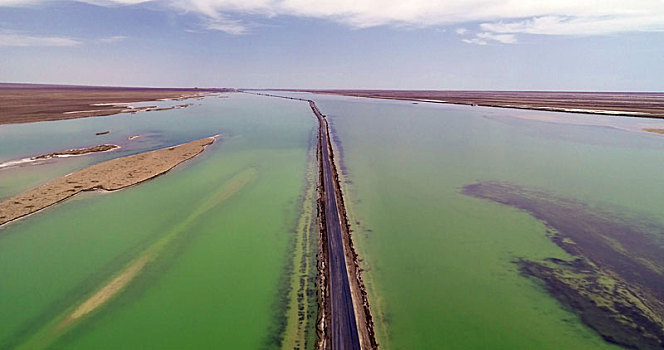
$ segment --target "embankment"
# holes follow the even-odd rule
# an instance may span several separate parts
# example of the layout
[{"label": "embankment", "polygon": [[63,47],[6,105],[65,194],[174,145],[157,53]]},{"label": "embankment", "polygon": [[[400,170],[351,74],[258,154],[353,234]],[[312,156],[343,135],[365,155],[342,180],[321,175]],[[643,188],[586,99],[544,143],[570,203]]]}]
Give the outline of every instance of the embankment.
[{"label": "embankment", "polygon": [[317,323],[318,340],[317,349],[378,349],[367,293],[362,278],[359,259],[353,245],[350,226],[345,207],[343,193],[333,151],[327,119],[321,112],[313,100],[262,93],[246,92],[252,94],[307,102],[318,121],[318,141],[317,150],[319,167],[318,212],[320,235],[318,254],[319,315]]}]

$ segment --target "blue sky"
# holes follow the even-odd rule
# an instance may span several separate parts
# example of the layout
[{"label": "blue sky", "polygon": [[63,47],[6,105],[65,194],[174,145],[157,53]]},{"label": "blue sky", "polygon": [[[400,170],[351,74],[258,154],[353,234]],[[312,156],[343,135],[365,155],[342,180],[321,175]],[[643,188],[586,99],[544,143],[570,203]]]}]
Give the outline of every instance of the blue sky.
[{"label": "blue sky", "polygon": [[517,0],[504,1],[486,0],[409,1],[379,0],[148,0],[0,0],[0,81],[15,82],[137,86],[157,86],[327,88],[564,90],[664,91],[664,0],[569,0],[547,1]]}]

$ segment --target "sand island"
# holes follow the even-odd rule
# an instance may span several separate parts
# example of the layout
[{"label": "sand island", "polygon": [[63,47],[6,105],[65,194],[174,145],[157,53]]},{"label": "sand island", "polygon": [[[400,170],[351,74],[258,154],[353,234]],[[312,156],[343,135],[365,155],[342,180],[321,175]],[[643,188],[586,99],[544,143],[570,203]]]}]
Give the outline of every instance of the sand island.
[{"label": "sand island", "polygon": [[0,225],[7,223],[45,208],[62,201],[84,191],[103,190],[110,191],[117,190],[140,183],[165,173],[179,164],[192,158],[201,153],[206,147],[215,141],[215,136],[198,140],[175,146],[124,157],[114,159],[93,165],[12,197],[0,202]]}]

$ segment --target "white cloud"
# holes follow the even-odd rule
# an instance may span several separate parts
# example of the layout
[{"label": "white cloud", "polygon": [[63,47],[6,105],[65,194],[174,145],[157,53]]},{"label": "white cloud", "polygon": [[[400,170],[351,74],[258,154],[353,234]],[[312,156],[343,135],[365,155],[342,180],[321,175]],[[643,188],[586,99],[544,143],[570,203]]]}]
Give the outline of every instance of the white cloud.
[{"label": "white cloud", "polygon": [[0,47],[28,47],[32,46],[43,47],[47,46],[56,47],[67,47],[80,45],[81,42],[68,37],[46,36],[37,36],[27,35],[15,32],[7,31],[0,31]]},{"label": "white cloud", "polygon": [[514,34],[498,34],[487,32],[482,32],[476,34],[474,38],[468,39],[464,39],[461,41],[471,44],[483,45],[487,45],[489,42],[494,41],[499,42],[505,44],[510,44],[518,42]]},{"label": "white cloud", "polygon": [[[247,16],[263,17],[292,16],[333,21],[357,28],[386,25],[412,27],[443,26],[481,22],[481,32],[508,34],[524,33],[554,35],[597,35],[623,32],[664,30],[664,1],[660,0],[461,0],[301,0],[76,0],[102,6],[121,6],[150,2],[166,9],[176,9],[180,12],[198,14],[209,29],[220,30],[234,34],[246,33],[248,25],[242,20]],[[21,3],[32,3],[40,0],[0,0],[0,6],[15,6]],[[41,0],[44,4],[49,0]]]},{"label": "white cloud", "polygon": [[475,38],[469,39],[462,39],[463,42],[471,44],[482,45],[487,45],[487,41],[476,37]]},{"label": "white cloud", "polygon": [[484,30],[500,33],[520,33],[554,35],[593,35],[637,31],[660,31],[664,30],[664,17],[653,15],[647,15],[643,16],[627,16],[623,17],[617,16],[587,17],[551,16],[536,17],[531,19],[508,22],[502,22],[484,23],[479,26]]},{"label": "white cloud", "polygon": [[107,37],[99,39],[97,40],[101,43],[109,44],[114,43],[120,42],[125,40],[128,38],[125,36],[109,36],[111,37]]},{"label": "white cloud", "polygon": [[469,31],[465,28],[460,27],[455,29],[455,33],[459,35],[463,35],[467,33]]},{"label": "white cloud", "polygon": [[476,36],[481,39],[497,41],[501,43],[507,44],[516,43],[516,37],[512,34],[497,34],[486,32],[482,32],[484,33],[478,33]]},{"label": "white cloud", "polygon": [[209,30],[214,30],[236,35],[245,34],[248,32],[248,26],[240,21],[238,20],[230,20],[222,16],[216,15],[213,17],[207,18],[205,22],[205,28]]},{"label": "white cloud", "polygon": [[133,5],[149,2],[153,2],[153,0],[73,0],[75,1],[87,3],[100,6],[112,6]]},{"label": "white cloud", "polygon": [[15,7],[26,6],[37,3],[41,2],[43,1],[37,0],[0,0],[0,7],[8,7],[10,6]]}]

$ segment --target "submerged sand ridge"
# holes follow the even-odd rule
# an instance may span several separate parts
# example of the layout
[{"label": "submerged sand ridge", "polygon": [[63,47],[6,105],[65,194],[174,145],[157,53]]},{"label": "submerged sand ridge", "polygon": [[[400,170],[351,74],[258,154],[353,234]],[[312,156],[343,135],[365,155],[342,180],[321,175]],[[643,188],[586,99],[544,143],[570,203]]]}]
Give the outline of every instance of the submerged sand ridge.
[{"label": "submerged sand ridge", "polygon": [[108,276],[107,280],[88,293],[84,291],[79,301],[62,310],[59,315],[43,324],[42,329],[32,335],[23,342],[18,344],[14,349],[44,349],[48,348],[61,337],[75,328],[81,322],[85,322],[86,317],[101,309],[124,291],[149,268],[151,263],[163,258],[163,253],[174,243],[177,238],[191,229],[191,225],[201,216],[209,212],[245,187],[257,178],[257,169],[250,167],[238,172],[214,191],[208,193],[186,218],[175,225],[159,239],[150,245],[129,262],[123,268]]},{"label": "submerged sand ridge", "polygon": [[108,191],[117,190],[151,179],[170,170],[179,164],[194,157],[215,141],[215,137],[206,138],[171,147],[119,158],[100,163],[78,171],[12,197],[0,203],[0,225],[7,223],[45,208],[71,197],[83,191],[104,190]]}]

